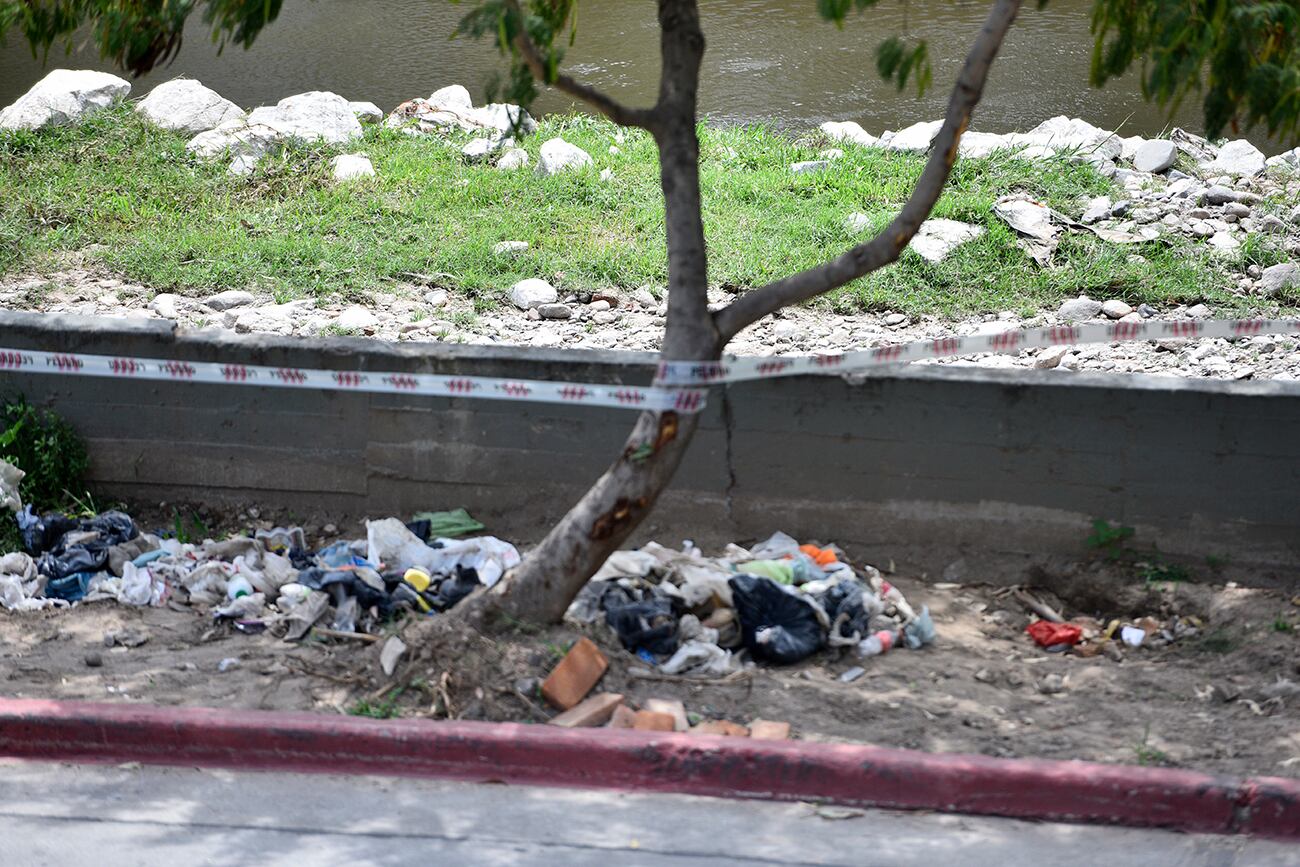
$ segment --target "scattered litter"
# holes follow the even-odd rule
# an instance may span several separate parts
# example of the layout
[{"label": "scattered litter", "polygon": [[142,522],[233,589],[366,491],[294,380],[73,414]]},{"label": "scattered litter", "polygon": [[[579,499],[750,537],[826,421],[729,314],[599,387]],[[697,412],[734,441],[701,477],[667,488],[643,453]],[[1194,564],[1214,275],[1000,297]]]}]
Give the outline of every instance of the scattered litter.
[{"label": "scattered litter", "polygon": [[1139,627],[1126,625],[1121,628],[1121,640],[1127,645],[1131,647],[1140,647],[1147,637],[1147,632],[1143,629]]},{"label": "scattered litter", "polygon": [[405,643],[397,636],[391,636],[384,644],[381,650],[380,661],[384,676],[392,676],[400,659],[407,649]]},{"label": "scattered litter", "polygon": [[839,676],[839,681],[843,683],[850,683],[857,680],[865,674],[865,670],[861,667],[854,667],[849,669]]},{"label": "scattered litter", "polygon": [[234,657],[228,657],[221,660],[218,665],[218,671],[224,673],[233,668],[239,666],[239,659]]},{"label": "scattered litter", "polygon": [[1071,624],[1056,623],[1045,620],[1039,620],[1030,624],[1025,630],[1038,645],[1045,648],[1057,645],[1076,645],[1082,640],[1082,628]]}]

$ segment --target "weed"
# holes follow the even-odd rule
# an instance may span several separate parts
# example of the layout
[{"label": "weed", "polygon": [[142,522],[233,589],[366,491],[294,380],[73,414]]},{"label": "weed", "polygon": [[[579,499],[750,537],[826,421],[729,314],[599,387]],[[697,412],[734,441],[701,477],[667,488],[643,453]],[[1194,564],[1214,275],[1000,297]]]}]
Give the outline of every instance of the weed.
[{"label": "weed", "polygon": [[1294,630],[1294,625],[1282,617],[1278,617],[1272,624],[1272,629],[1277,632],[1289,633]]},{"label": "weed", "polygon": [[178,510],[173,509],[173,537],[182,544],[198,544],[211,536],[210,530],[197,514],[191,512],[187,522]]},{"label": "weed", "polygon": [[1136,574],[1148,585],[1161,582],[1185,582],[1191,580],[1192,576],[1189,570],[1181,565],[1165,563],[1160,558],[1158,554],[1153,554],[1150,559],[1140,561],[1134,564]]},{"label": "weed", "polygon": [[1165,766],[1171,763],[1170,757],[1163,751],[1149,743],[1150,731],[1150,723],[1144,727],[1144,731],[1140,741],[1136,742],[1133,746],[1134,753],[1138,764],[1144,766]]},{"label": "weed", "polygon": [[460,310],[452,314],[451,320],[454,325],[462,329],[469,329],[475,326],[478,318],[476,314],[470,311]]},{"label": "weed", "polygon": [[54,412],[35,408],[21,396],[4,404],[0,412],[0,457],[24,471],[26,475],[18,487],[23,501],[39,510],[60,509],[76,498],[68,492],[83,490],[83,476],[89,464],[84,443],[69,424]]},{"label": "weed", "polygon": [[333,323],[323,326],[320,330],[321,336],[337,336],[342,337],[357,336],[361,333],[356,329],[343,327]]},{"label": "weed", "polygon": [[423,310],[416,310],[411,317],[411,322],[420,322],[426,319],[428,315],[427,311]]},{"label": "weed", "polygon": [[382,700],[372,701],[365,699],[359,700],[346,711],[351,715],[367,717],[375,719],[389,719],[399,716],[399,711],[397,705],[399,699],[405,690],[405,687],[399,686],[388,696]]},{"label": "weed", "polygon": [[1221,627],[1204,635],[1195,646],[1202,652],[1222,654],[1228,653],[1236,649],[1239,642],[1230,636],[1226,628]]},{"label": "weed", "polygon": [[1112,526],[1107,520],[1097,519],[1093,522],[1093,532],[1086,538],[1086,543],[1089,547],[1103,552],[1108,559],[1113,561],[1121,559],[1128,553],[1124,543],[1135,536],[1135,531],[1133,527],[1127,526]]}]

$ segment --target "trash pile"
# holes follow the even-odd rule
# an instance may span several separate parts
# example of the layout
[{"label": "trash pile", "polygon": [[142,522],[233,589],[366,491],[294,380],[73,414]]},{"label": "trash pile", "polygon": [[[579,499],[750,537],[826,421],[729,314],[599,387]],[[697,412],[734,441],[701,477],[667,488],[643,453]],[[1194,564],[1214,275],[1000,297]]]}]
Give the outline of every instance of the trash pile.
[{"label": "trash pile", "polygon": [[804,544],[780,531],[749,550],[730,543],[720,557],[708,558],[689,540],[679,553],[653,542],[636,551],[621,551],[613,554],[572,603],[565,618],[578,626],[604,622],[615,632],[624,647],[665,674],[704,677],[722,676],[757,662],[783,665],[795,663],[826,647],[843,648],[863,658],[883,654],[899,644],[916,650],[934,641],[935,627],[927,607],[916,612],[874,566],[853,567],[838,547]]},{"label": "trash pile", "polygon": [[141,532],[128,514],[114,510],[84,519],[56,513],[37,515],[29,505],[16,515],[25,550],[0,556],[0,607],[23,612],[107,600],[135,606],[197,607],[249,634],[269,630],[291,641],[303,638],[313,627],[351,634],[368,633],[403,608],[432,615],[450,609],[479,586],[490,586],[521,559],[515,547],[492,536],[455,538],[484,528],[463,510],[420,514],[408,525],[395,517],[366,522],[366,539],[338,541],[312,553],[300,526],[257,531],[254,536],[196,543]]},{"label": "trash pile", "polygon": [[1199,617],[1174,615],[1162,620],[1149,616],[1129,619],[1111,618],[1107,622],[1084,614],[1067,620],[1049,605],[1019,589],[1012,589],[1011,593],[1029,610],[1039,616],[1024,629],[1035,644],[1049,652],[1069,652],[1085,658],[1103,654],[1119,662],[1123,657],[1121,645],[1130,648],[1166,646],[1179,640],[1199,635],[1206,625]]}]

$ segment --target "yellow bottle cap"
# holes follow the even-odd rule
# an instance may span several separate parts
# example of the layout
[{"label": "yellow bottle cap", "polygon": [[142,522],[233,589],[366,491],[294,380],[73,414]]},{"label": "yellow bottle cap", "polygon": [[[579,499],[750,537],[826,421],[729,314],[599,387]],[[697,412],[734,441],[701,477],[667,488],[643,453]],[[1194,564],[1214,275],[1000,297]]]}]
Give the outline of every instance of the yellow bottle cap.
[{"label": "yellow bottle cap", "polygon": [[420,592],[426,591],[430,585],[431,581],[431,576],[423,570],[416,568],[410,568],[405,572],[403,577],[404,581]]}]

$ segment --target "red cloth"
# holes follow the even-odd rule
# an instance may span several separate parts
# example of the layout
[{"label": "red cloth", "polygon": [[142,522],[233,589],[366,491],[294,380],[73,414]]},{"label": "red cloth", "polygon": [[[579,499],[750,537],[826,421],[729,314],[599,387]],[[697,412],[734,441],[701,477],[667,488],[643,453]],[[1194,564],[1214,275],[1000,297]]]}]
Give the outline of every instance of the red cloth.
[{"label": "red cloth", "polygon": [[1060,644],[1074,645],[1080,642],[1082,638],[1082,629],[1075,625],[1064,623],[1055,623],[1043,620],[1038,620],[1026,627],[1026,631],[1040,647],[1048,647]]}]

